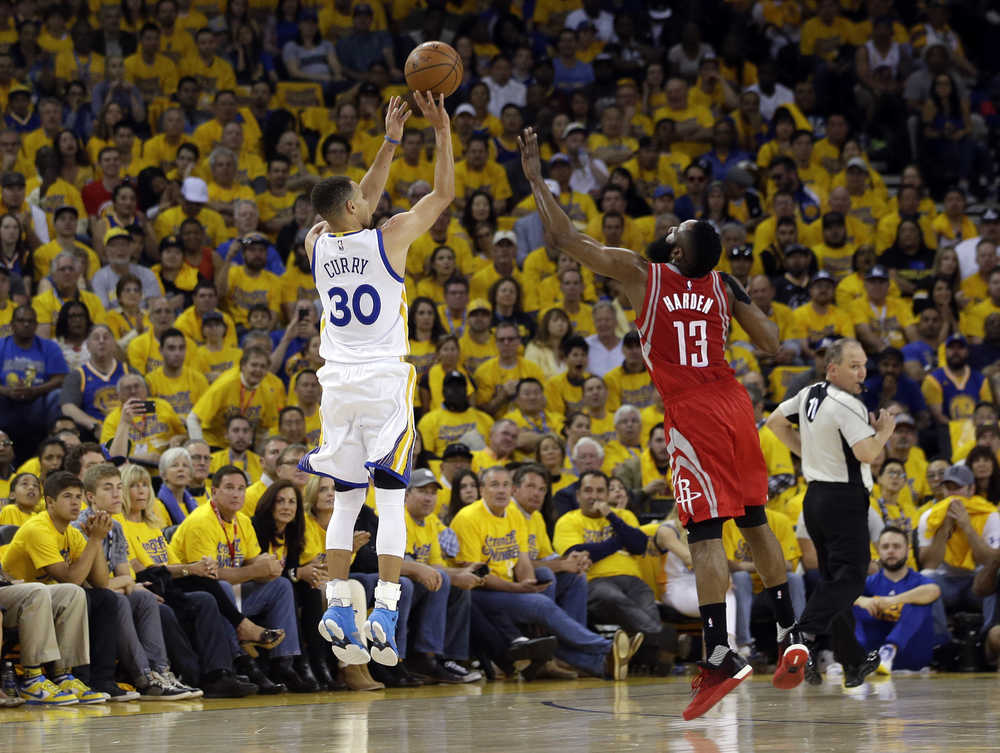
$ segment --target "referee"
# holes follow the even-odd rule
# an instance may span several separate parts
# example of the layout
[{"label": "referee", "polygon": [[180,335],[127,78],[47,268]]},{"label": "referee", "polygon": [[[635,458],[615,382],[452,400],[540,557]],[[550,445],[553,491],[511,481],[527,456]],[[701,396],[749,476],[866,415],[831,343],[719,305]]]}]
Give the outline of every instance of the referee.
[{"label": "referee", "polygon": [[804,519],[809,535],[816,547],[821,578],[798,621],[791,638],[793,644],[804,643],[811,650],[804,674],[810,684],[821,683],[812,645],[816,635],[830,632],[835,655],[844,668],[844,687],[858,687],[880,664],[877,652],[866,653],[855,637],[854,600],[862,594],[870,558],[868,523],[869,494],[873,483],[870,465],[879,455],[894,429],[894,418],[884,409],[872,417],[859,397],[866,377],[867,356],[857,339],[836,340],[828,349],[825,381],[803,388],[799,393],[780,404],[768,419],[767,425],[790,450],[801,457],[803,474],[808,484],[803,504]]}]

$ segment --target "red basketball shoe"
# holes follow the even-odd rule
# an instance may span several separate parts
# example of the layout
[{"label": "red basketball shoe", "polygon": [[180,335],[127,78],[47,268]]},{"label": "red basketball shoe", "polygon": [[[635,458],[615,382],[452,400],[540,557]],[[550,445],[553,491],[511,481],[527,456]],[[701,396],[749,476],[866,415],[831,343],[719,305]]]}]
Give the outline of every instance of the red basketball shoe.
[{"label": "red basketball shoe", "polygon": [[689,721],[703,715],[752,673],[752,667],[736,652],[729,650],[721,664],[717,666],[712,665],[707,662],[697,662],[701,672],[692,680],[692,690],[694,696],[682,715],[685,720]]}]

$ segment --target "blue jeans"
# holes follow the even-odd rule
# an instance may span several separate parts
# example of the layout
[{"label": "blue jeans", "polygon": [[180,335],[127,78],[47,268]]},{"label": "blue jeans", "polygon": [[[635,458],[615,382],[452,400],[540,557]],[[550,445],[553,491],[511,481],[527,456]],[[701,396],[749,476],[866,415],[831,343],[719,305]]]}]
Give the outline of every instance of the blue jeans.
[{"label": "blue jeans", "polygon": [[535,567],[536,578],[540,581],[550,578],[550,586],[542,593],[557,603],[562,609],[581,625],[587,626],[587,608],[588,588],[586,574],[566,572],[553,573],[551,569],[544,567]]},{"label": "blue jeans", "polygon": [[517,623],[539,624],[556,637],[559,644],[555,655],[572,666],[595,676],[604,677],[605,658],[611,647],[611,642],[594,633],[579,623],[542,593],[513,593],[476,589],[472,593],[473,602],[489,616],[498,613],[506,616]]},{"label": "blue jeans", "polygon": [[[270,657],[275,658],[300,655],[299,633],[292,584],[287,578],[279,577],[266,583],[248,581],[241,585],[242,611],[247,617],[263,617],[256,622],[270,628],[279,628],[285,630],[285,637],[281,644],[270,651]],[[223,581],[219,581],[227,592],[235,600],[231,585]]]},{"label": "blue jeans", "polygon": [[876,650],[887,643],[897,647],[897,654],[893,662],[893,669],[918,670],[931,664],[935,643],[934,617],[932,605],[924,605],[908,604],[903,606],[898,621],[894,622],[882,620],[872,616],[866,611],[857,606],[853,607],[856,623],[856,637],[866,651]]},{"label": "blue jeans", "polygon": [[[409,578],[400,577],[401,594],[397,606],[398,616],[396,640],[400,658],[405,659],[407,655],[409,623],[409,619],[414,600],[415,583]],[[373,604],[375,588],[379,579],[378,573],[364,573],[352,572],[349,577],[358,581],[363,585],[366,593],[367,602],[366,606]]]},{"label": "blue jeans", "polygon": [[[755,595],[753,591],[752,573],[745,571],[737,571],[732,573],[733,588],[737,606],[737,623],[735,633],[737,646],[747,646],[753,643],[751,632],[751,624],[754,607],[763,600],[771,610],[772,605],[765,589]],[[795,573],[787,573],[788,588],[796,620],[805,608],[806,598],[805,579],[803,575]]]},{"label": "blue jeans", "polygon": [[925,570],[924,574],[941,589],[941,597],[933,605],[935,635],[948,636],[947,613],[965,608],[982,609],[984,618],[983,633],[988,627],[997,604],[997,597],[995,593],[981,599],[972,593],[972,585],[975,576],[971,571],[967,574],[949,574],[936,571],[927,573]]},{"label": "blue jeans", "polygon": [[469,659],[469,633],[471,614],[471,591],[451,586],[449,576],[439,568],[442,578],[441,587],[436,591],[430,591],[420,583],[414,582],[411,612],[414,622],[414,651],[459,660]]}]

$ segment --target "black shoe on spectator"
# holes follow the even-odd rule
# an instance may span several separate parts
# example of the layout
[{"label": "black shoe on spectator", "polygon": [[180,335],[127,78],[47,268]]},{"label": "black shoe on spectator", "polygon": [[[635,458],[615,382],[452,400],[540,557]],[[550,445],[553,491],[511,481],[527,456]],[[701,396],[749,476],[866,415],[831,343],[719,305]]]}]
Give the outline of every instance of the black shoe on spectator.
[{"label": "black shoe on spectator", "polygon": [[293,693],[309,693],[318,691],[318,684],[307,664],[305,665],[304,672],[300,670],[301,663],[295,661],[300,657],[285,656],[277,659],[273,664],[271,673],[274,679],[285,685]]},{"label": "black shoe on spectator", "polygon": [[324,658],[322,657],[316,657],[310,663],[313,675],[317,683],[320,690],[335,690],[337,683],[332,676]]},{"label": "black shoe on spectator", "polygon": [[370,662],[368,666],[373,679],[384,684],[388,688],[406,688],[419,687],[426,684],[407,670],[404,664],[398,664],[393,667],[389,667],[381,665],[376,662]]},{"label": "black shoe on spectator", "polygon": [[238,676],[227,670],[221,670],[213,676],[202,678],[203,690],[206,698],[240,698],[257,694],[259,688],[256,684],[242,681]]},{"label": "black shoe on spectator", "polygon": [[523,670],[534,661],[543,664],[552,658],[558,645],[557,639],[553,636],[548,636],[532,639],[528,639],[522,636],[510,644],[507,658],[514,664],[514,668],[519,671]]},{"label": "black shoe on spectator", "polygon": [[258,693],[262,695],[268,695],[281,694],[289,691],[287,686],[283,684],[274,682],[259,668],[254,660],[249,657],[244,655],[237,658],[235,662],[236,667],[240,674],[245,675],[249,682],[258,686]]}]

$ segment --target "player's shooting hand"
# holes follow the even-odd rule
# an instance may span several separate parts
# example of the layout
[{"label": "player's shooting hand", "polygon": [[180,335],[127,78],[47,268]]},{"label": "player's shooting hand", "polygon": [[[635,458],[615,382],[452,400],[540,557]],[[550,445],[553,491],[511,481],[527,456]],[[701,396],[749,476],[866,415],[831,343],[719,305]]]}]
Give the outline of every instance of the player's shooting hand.
[{"label": "player's shooting hand", "polygon": [[401,141],[404,129],[404,124],[411,114],[408,104],[401,97],[395,96],[390,98],[387,108],[385,123],[385,132],[387,137],[396,141]]},{"label": "player's shooting hand", "polygon": [[542,175],[537,134],[533,128],[527,127],[518,138],[521,155],[522,166],[525,177],[532,183],[542,181]]},{"label": "player's shooting hand", "polygon": [[444,95],[438,95],[437,101],[431,92],[424,92],[414,91],[413,96],[424,117],[438,133],[450,133],[450,119],[444,106]]}]

